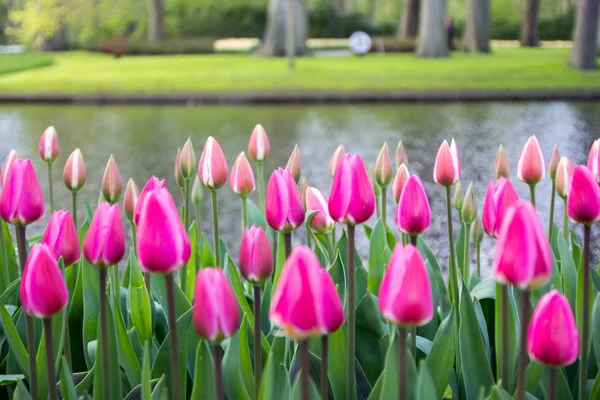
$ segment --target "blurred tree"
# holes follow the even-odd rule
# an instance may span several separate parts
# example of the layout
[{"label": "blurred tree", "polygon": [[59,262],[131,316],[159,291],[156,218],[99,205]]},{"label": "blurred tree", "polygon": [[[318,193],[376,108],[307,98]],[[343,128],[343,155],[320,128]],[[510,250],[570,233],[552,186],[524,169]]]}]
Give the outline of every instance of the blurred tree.
[{"label": "blurred tree", "polygon": [[293,54],[298,55],[302,55],[307,53],[308,49],[305,44],[308,34],[308,15],[303,0],[269,0],[266,33],[263,45],[258,49],[257,54],[267,56],[286,56],[286,42],[288,38],[288,13],[290,4],[294,3],[293,40]]},{"label": "blurred tree", "polygon": [[524,11],[521,29],[521,45],[527,47],[536,47],[539,45],[538,22],[539,14],[540,0],[523,0],[524,4]]},{"label": "blurred tree", "polygon": [[447,37],[444,22],[446,11],[446,4],[445,0],[423,0],[421,7],[420,16],[419,33],[416,54],[421,57],[449,57],[449,52],[447,41]]},{"label": "blurred tree", "polygon": [[399,36],[405,38],[416,38],[419,32],[419,12],[421,4],[420,0],[404,0],[404,9],[401,15],[399,26],[400,26],[399,32]]},{"label": "blurred tree", "polygon": [[591,70],[597,68],[596,62],[598,31],[599,5],[599,0],[580,0],[577,15],[574,41],[571,55],[569,63],[572,67],[584,70]]},{"label": "blurred tree", "polygon": [[489,41],[491,38],[491,17],[490,0],[469,0],[466,24],[466,30],[464,38],[464,50],[467,52],[479,52],[486,53],[490,52]]},{"label": "blurred tree", "polygon": [[164,13],[163,0],[148,0],[149,6],[148,34],[147,36],[149,41],[156,41],[162,39],[163,33],[163,25]]}]

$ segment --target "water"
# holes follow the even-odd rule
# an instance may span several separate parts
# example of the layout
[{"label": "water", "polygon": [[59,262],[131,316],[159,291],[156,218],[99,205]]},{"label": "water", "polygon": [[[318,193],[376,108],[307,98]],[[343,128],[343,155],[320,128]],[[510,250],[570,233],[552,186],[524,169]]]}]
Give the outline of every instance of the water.
[{"label": "water", "polygon": [[[199,160],[204,141],[211,134],[220,142],[230,166],[240,151],[246,151],[250,133],[256,122],[264,125],[270,137],[272,154],[265,163],[265,172],[284,165],[295,144],[299,145],[302,156],[302,173],[311,185],[328,194],[331,182],[328,167],[329,155],[342,142],[348,151],[359,153],[367,163],[374,162],[384,141],[388,141],[393,152],[399,139],[404,141],[408,155],[410,172],[418,174],[424,181],[432,209],[432,228],[424,235],[445,266],[448,252],[447,246],[444,189],[433,183],[432,169],[437,148],[443,139],[456,138],[462,161],[463,188],[473,181],[480,208],[488,179],[492,177],[494,160],[498,145],[502,142],[508,154],[514,183],[521,196],[528,198],[528,186],[516,180],[516,161],[521,147],[529,135],[537,135],[548,163],[554,144],[558,144],[561,153],[577,163],[585,163],[592,140],[600,135],[600,103],[539,103],[428,104],[309,106],[210,106],[192,107],[170,106],[0,106],[0,157],[4,158],[10,149],[15,148],[21,157],[31,157],[45,191],[47,186],[45,166],[36,154],[39,137],[46,126],[53,125],[58,129],[61,151],[54,175],[56,206],[70,208],[70,193],[62,183],[62,167],[73,148],[80,147],[84,155],[88,176],[82,195],[95,205],[98,198],[103,171],[110,154],[114,154],[125,183],[131,176],[140,188],[152,174],[167,178],[168,187],[179,203],[182,197],[173,177],[173,164],[177,149],[191,136]],[[240,233],[240,202],[227,185],[219,191],[220,223],[221,231],[236,260]],[[546,178],[537,188],[538,208],[546,226],[551,182]],[[204,196],[202,229],[211,237],[209,196]],[[482,247],[483,265],[491,263],[494,243],[487,237]],[[364,260],[368,253],[363,231],[359,228],[357,238]],[[388,222],[392,223],[395,205],[388,189]],[[562,201],[556,201],[556,222],[562,222]],[[32,225],[31,231],[42,233],[45,220]],[[302,230],[295,238],[303,242],[305,234]],[[255,192],[251,198],[259,202]]]}]

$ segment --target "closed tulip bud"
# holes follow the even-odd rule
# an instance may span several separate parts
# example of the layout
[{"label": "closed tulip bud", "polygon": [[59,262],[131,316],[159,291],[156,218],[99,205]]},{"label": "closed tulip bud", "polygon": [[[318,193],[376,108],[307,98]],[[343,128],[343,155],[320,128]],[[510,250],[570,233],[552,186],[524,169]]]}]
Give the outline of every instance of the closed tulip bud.
[{"label": "closed tulip bud", "polygon": [[160,188],[148,191],[141,205],[138,224],[137,239],[137,252],[140,264],[144,271],[167,274],[179,269],[187,263],[191,253],[191,248],[188,235],[183,225],[178,211],[172,198],[167,189]]},{"label": "closed tulip bud", "polygon": [[460,178],[460,162],[458,157],[458,153],[455,145],[452,149],[446,140],[444,140],[438,149],[435,161],[433,176],[436,183],[443,186],[450,186],[455,184]]},{"label": "closed tulip bud", "polygon": [[544,285],[551,279],[553,264],[553,257],[549,242],[546,236],[544,228],[540,219],[539,218],[535,209],[531,203],[527,202],[526,201],[525,206],[530,215],[530,222],[533,232],[533,236],[535,248],[534,254],[536,255],[536,259],[532,279],[528,289],[534,289]]},{"label": "closed tulip bud", "polygon": [[125,252],[125,236],[120,211],[118,205],[113,205],[103,202],[99,206],[93,217],[87,233],[85,237],[83,249],[85,258],[91,263],[99,267],[107,267],[116,264],[122,260]]},{"label": "closed tulip bud", "polygon": [[408,165],[408,159],[406,151],[404,145],[402,141],[399,141],[396,150],[395,159],[396,157],[396,167],[399,168],[402,164],[407,165]]},{"label": "closed tulip bud", "polygon": [[136,206],[138,202],[140,194],[139,190],[133,179],[129,179],[129,180],[126,186],[123,203],[123,207],[124,213],[128,220],[133,221],[134,216],[135,212]]},{"label": "closed tulip bud", "polygon": [[394,179],[392,186],[392,193],[396,203],[399,203],[400,197],[407,180],[410,176],[408,169],[405,164],[401,164],[398,168],[397,172]]},{"label": "closed tulip bud", "polygon": [[270,152],[270,145],[269,141],[268,136],[262,125],[257,124],[253,130],[250,139],[248,147],[248,154],[251,160],[258,162],[263,162],[268,156]]},{"label": "closed tulip bud", "polygon": [[121,196],[123,188],[121,176],[117,165],[113,155],[111,155],[108,162],[103,176],[102,183],[102,193],[104,197],[110,204],[114,204],[118,202]]},{"label": "closed tulip bud", "polygon": [[255,285],[261,285],[270,277],[274,270],[272,248],[265,232],[262,227],[258,227],[255,225],[249,228],[245,228],[241,241],[238,265],[241,274],[246,280]]},{"label": "closed tulip bud", "polygon": [[405,185],[396,211],[395,219],[396,227],[402,232],[411,235],[416,235],[421,234],[427,230],[431,224],[431,214],[430,207],[426,193],[420,178],[413,174],[407,181]]},{"label": "closed tulip bud", "polygon": [[41,242],[49,248],[57,261],[62,257],[66,266],[74,265],[81,257],[78,233],[72,217],[69,211],[59,210],[53,213],[43,235]]},{"label": "closed tulip bud", "polygon": [[432,318],[434,312],[430,280],[426,266],[416,247],[409,243],[405,248],[399,243],[395,248],[381,283],[379,291],[379,307],[384,318],[395,324],[405,326],[420,326],[429,322]]},{"label": "closed tulip bud", "polygon": [[269,314],[269,318],[273,324],[282,330],[290,337],[297,340],[301,340],[330,333],[339,328],[344,320],[343,306],[330,276],[321,266],[317,257],[308,247],[300,246],[293,250],[285,263],[273,294]]},{"label": "closed tulip bud", "polygon": [[266,195],[266,218],[269,226],[275,230],[283,232],[290,232],[294,230],[304,222],[305,217],[305,213],[300,194],[291,173],[287,170],[280,168],[272,172],[268,185]]},{"label": "closed tulip bud", "polygon": [[178,148],[174,166],[174,177],[178,186],[181,188],[185,188],[185,179],[182,173],[181,172],[180,166],[181,154],[181,150],[182,149]]},{"label": "closed tulip bud", "polygon": [[203,195],[202,184],[199,178],[196,176],[192,185],[191,194],[191,200],[193,204],[197,207],[201,206]]},{"label": "closed tulip bud", "polygon": [[471,233],[472,238],[474,242],[478,245],[482,243],[484,235],[484,232],[482,224],[480,219],[478,218],[474,221],[473,227]]},{"label": "closed tulip bud", "polygon": [[228,178],[228,168],[226,160],[222,150],[218,142],[211,136],[206,141],[201,157],[198,168],[198,175],[203,185],[209,189],[214,190],[218,189],[226,183]]},{"label": "closed tulip bud", "polygon": [[482,215],[482,222],[485,232],[492,237],[498,237],[504,220],[507,214],[509,209],[519,201],[519,197],[511,182],[503,177],[500,177],[498,181],[494,184],[492,180],[489,181],[484,200]]},{"label": "closed tulip bud", "polygon": [[231,170],[230,183],[233,192],[240,196],[246,197],[255,190],[255,182],[252,168],[244,152],[241,152],[237,158]]},{"label": "closed tulip bud", "polygon": [[554,181],[556,176],[558,164],[561,157],[556,144],[555,146],[552,153],[551,159],[549,165],[549,175],[552,181]]},{"label": "closed tulip bud", "polygon": [[227,278],[221,269],[208,267],[209,268],[201,268],[197,273],[195,285],[193,311],[193,321],[195,329],[199,336],[215,344],[222,342],[226,338],[231,336],[239,329],[240,321],[239,307],[237,303],[235,295]]},{"label": "closed tulip bud", "polygon": [[580,346],[580,341],[575,319],[567,298],[556,290],[552,290],[542,296],[533,313],[529,326],[527,337],[527,346],[530,357],[540,363],[557,367],[570,365],[577,359]]},{"label": "closed tulip bud", "polygon": [[18,159],[18,155],[16,151],[12,148],[5,159],[0,176],[0,186],[4,186],[7,179],[8,172],[10,168],[10,167],[15,160]]},{"label": "closed tulip bud", "polygon": [[53,162],[58,158],[59,154],[59,146],[57,133],[54,127],[50,126],[44,130],[40,140],[38,148],[38,152],[42,160],[46,162]]},{"label": "closed tulip bud", "polygon": [[139,213],[140,215],[142,205],[148,192],[159,189],[166,188],[166,183],[165,179],[161,180],[155,176],[152,176],[146,183],[143,188],[138,198],[137,202],[135,206],[134,217],[133,221],[137,226],[139,223]]},{"label": "closed tulip bud", "polygon": [[535,185],[543,179],[545,175],[545,168],[546,168],[543,154],[539,142],[535,136],[529,137],[520,154],[517,165],[517,175],[519,180],[531,185]]},{"label": "closed tulip bud", "polygon": [[70,191],[75,192],[79,191],[84,185],[86,181],[86,168],[82,154],[79,148],[76,148],[71,154],[68,159],[63,170],[63,180],[66,186]]},{"label": "closed tulip bud", "polygon": [[329,170],[332,177],[334,176],[341,161],[341,160],[345,153],[345,149],[343,145],[339,145],[334,152],[329,162]]},{"label": "closed tulip bud", "polygon": [[51,317],[61,311],[68,303],[69,297],[66,285],[61,271],[51,251],[46,245],[37,243],[32,247],[23,272],[19,293],[21,302],[25,311],[29,314],[39,318],[46,318]]},{"label": "closed tulip bud", "polygon": [[19,226],[26,226],[42,218],[45,210],[44,200],[41,188],[34,169],[29,159],[22,160],[17,159],[12,162],[8,171],[6,180],[0,195],[0,216],[8,223]]},{"label": "closed tulip bud", "polygon": [[188,138],[183,147],[181,153],[179,160],[179,169],[182,176],[186,179],[190,179],[194,175],[196,166],[196,157],[191,138]]},{"label": "closed tulip bud", "polygon": [[462,210],[465,198],[462,189],[461,181],[458,181],[455,186],[454,196],[453,201],[455,209],[461,214]]},{"label": "closed tulip bud", "polygon": [[596,139],[593,143],[591,147],[590,152],[588,157],[587,166],[593,174],[593,175],[597,181],[599,177],[598,174],[598,156],[599,152],[598,152],[600,145],[600,139]]},{"label": "closed tulip bud", "polygon": [[307,178],[303,178],[300,187],[300,195],[305,209],[306,211],[306,194],[309,187],[308,183],[306,179]]},{"label": "closed tulip bud", "polygon": [[498,150],[496,157],[495,166],[494,170],[496,179],[497,181],[500,177],[504,177],[506,179],[510,179],[510,169],[507,155],[502,144],[500,144]]},{"label": "closed tulip bud", "polygon": [[336,221],[344,224],[353,225],[362,223],[368,220],[373,214],[375,210],[375,194],[366,168],[360,156],[346,153],[343,157],[332,183],[328,205],[330,215]]},{"label": "closed tulip bud", "polygon": [[574,170],[574,167],[571,161],[566,157],[561,157],[560,161],[559,161],[556,173],[555,182],[557,194],[563,199],[567,198],[568,193]]},{"label": "closed tulip bud", "polygon": [[375,168],[373,164],[370,164],[368,168],[369,178],[373,188],[374,194],[375,192],[375,197],[378,198],[381,196],[381,189],[379,185],[377,184],[375,174]]},{"label": "closed tulip bud", "polygon": [[463,221],[467,224],[472,224],[475,219],[476,219],[477,215],[477,206],[472,182],[467,189],[462,209],[461,214],[462,212],[462,217]]},{"label": "closed tulip bud", "polygon": [[380,152],[376,161],[375,170],[375,177],[378,184],[382,187],[388,187],[392,180],[392,162],[389,153],[387,142],[385,142]]},{"label": "closed tulip bud", "polygon": [[296,183],[299,183],[301,175],[301,157],[298,145],[296,144],[289,158],[285,168],[287,170],[291,173]]},{"label": "closed tulip bud", "polygon": [[306,206],[307,212],[316,211],[310,222],[310,229],[314,232],[324,234],[331,232],[335,226],[335,222],[329,214],[328,207],[328,203],[326,197],[317,189],[313,187],[308,187],[306,195]]},{"label": "closed tulip bud", "polygon": [[567,199],[567,210],[569,218],[574,222],[590,225],[600,220],[600,187],[594,179],[591,171],[584,166],[579,166],[575,167],[573,174]]}]

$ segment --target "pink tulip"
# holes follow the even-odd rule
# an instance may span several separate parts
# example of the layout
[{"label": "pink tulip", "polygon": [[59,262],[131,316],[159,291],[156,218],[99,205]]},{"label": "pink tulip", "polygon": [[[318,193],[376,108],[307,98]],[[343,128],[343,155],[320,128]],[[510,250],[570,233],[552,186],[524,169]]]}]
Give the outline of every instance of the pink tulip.
[{"label": "pink tulip", "polygon": [[80,245],[76,227],[72,217],[69,211],[59,210],[53,213],[46,228],[42,238],[42,243],[48,246],[57,261],[61,256],[66,266],[72,265],[79,260],[81,256],[80,251]]},{"label": "pink tulip", "polygon": [[204,186],[211,190],[215,190],[223,186],[227,182],[228,176],[228,168],[226,159],[218,142],[211,136],[206,141],[201,157],[198,168],[198,175]]},{"label": "pink tulip", "polygon": [[321,268],[318,258],[308,247],[300,246],[294,250],[286,261],[274,291],[272,298],[269,314],[270,321],[282,330],[289,336],[297,340],[302,340],[312,337],[327,334],[340,327],[344,320],[344,316],[341,301],[329,274]]},{"label": "pink tulip", "polygon": [[407,165],[408,163],[408,159],[406,151],[403,142],[400,140],[397,145],[395,159],[396,157],[396,167],[398,168],[403,164]]},{"label": "pink tulip", "polygon": [[139,213],[140,215],[142,205],[148,192],[159,189],[166,188],[166,182],[164,179],[162,180],[153,175],[146,183],[143,188],[138,198],[137,205],[136,203],[134,214],[134,222],[137,226],[139,223]]},{"label": "pink tulip", "polygon": [[262,125],[257,124],[254,129],[251,135],[248,147],[248,154],[251,159],[256,162],[263,162],[268,156],[270,152],[270,145],[269,141],[268,136]]},{"label": "pink tulip", "polygon": [[309,187],[308,183],[306,179],[307,178],[303,178],[302,182],[300,186],[300,195],[305,209],[306,211],[306,197],[307,191]]},{"label": "pink tulip", "polygon": [[272,250],[269,240],[263,228],[253,225],[249,228],[245,228],[241,241],[238,265],[242,276],[251,283],[257,285],[262,285],[271,275],[274,269]]},{"label": "pink tulip", "polygon": [[99,206],[93,218],[85,238],[83,248],[85,258],[91,263],[99,267],[106,267],[117,264],[123,258],[125,251],[125,236],[119,208],[116,204],[111,206],[107,203],[103,202]]},{"label": "pink tulip", "polygon": [[533,205],[529,202],[525,202],[524,206],[530,215],[530,224],[532,229],[535,248],[536,261],[531,282],[529,285],[529,289],[533,289],[545,285],[551,278],[553,266],[553,260],[552,251],[543,226]]},{"label": "pink tulip", "polygon": [[450,186],[454,184],[459,180],[460,174],[460,162],[454,141],[453,142],[454,145],[452,149],[446,140],[444,140],[438,149],[435,161],[433,176],[436,183],[443,186]]},{"label": "pink tulip", "polygon": [[318,233],[325,234],[331,232],[335,226],[335,222],[329,214],[327,199],[317,188],[309,187],[306,193],[306,208],[307,212],[316,211],[316,214],[311,218],[310,226],[311,230]]},{"label": "pink tulip", "polygon": [[67,188],[73,192],[80,190],[84,185],[86,181],[86,169],[82,154],[79,148],[76,148],[71,154],[68,159],[63,170],[63,180]]},{"label": "pink tulip", "polygon": [[392,192],[396,203],[399,203],[400,197],[407,180],[410,176],[408,169],[405,164],[401,164],[398,168],[397,172],[392,185]]},{"label": "pink tulip", "polygon": [[564,366],[572,364],[577,358],[579,352],[580,340],[574,316],[567,299],[556,290],[552,290],[542,296],[533,313],[528,331],[528,351],[531,358],[543,364],[555,366]]},{"label": "pink tulip", "polygon": [[331,217],[335,220],[343,224],[354,225],[362,223],[368,220],[373,214],[375,210],[375,194],[372,185],[370,181],[368,172],[360,156],[346,153],[342,159],[334,177],[330,193],[328,206]]},{"label": "pink tulip", "polygon": [[519,201],[519,197],[510,180],[503,177],[499,177],[498,181],[494,184],[492,180],[489,181],[484,200],[482,214],[482,221],[485,232],[492,237],[498,237],[505,217],[509,209]]},{"label": "pink tulip", "polygon": [[296,144],[290,156],[286,165],[285,169],[289,171],[293,177],[296,183],[298,183],[300,179],[301,175],[301,156],[298,145]]},{"label": "pink tulip", "polygon": [[269,225],[275,230],[283,232],[290,232],[294,230],[304,222],[305,216],[304,207],[296,184],[290,172],[280,168],[273,172],[268,184],[266,196],[266,218]]},{"label": "pink tulip", "polygon": [[599,152],[598,152],[600,145],[600,139],[596,139],[593,143],[591,147],[587,163],[587,167],[592,171],[594,177],[598,180],[599,176],[598,171],[598,166],[599,158],[598,160]]},{"label": "pink tulip", "polygon": [[38,148],[38,152],[42,160],[46,162],[51,162],[55,161],[58,157],[59,153],[59,146],[57,133],[54,127],[50,126],[44,130],[40,140]]},{"label": "pink tulip", "polygon": [[231,170],[230,183],[233,192],[241,196],[247,196],[255,190],[255,182],[252,168],[244,152],[241,152],[237,158]]},{"label": "pink tulip", "polygon": [[13,148],[8,154],[5,159],[0,176],[0,186],[4,186],[7,179],[8,171],[9,171],[10,167],[15,160],[18,159],[18,154]]},{"label": "pink tulip", "polygon": [[61,311],[68,303],[69,297],[66,285],[61,271],[51,251],[46,245],[37,243],[32,247],[23,272],[21,282],[19,294],[21,302],[25,311],[29,314],[39,318],[45,318],[50,317]]},{"label": "pink tulip", "polygon": [[411,175],[407,181],[400,197],[395,217],[395,221],[398,228],[401,232],[411,235],[416,235],[421,234],[427,230],[431,224],[431,214],[430,207],[426,193],[420,178],[415,175]]},{"label": "pink tulip", "polygon": [[14,225],[25,226],[42,218],[44,214],[44,200],[41,188],[34,169],[29,159],[15,159],[12,163],[7,173],[7,177],[0,195],[0,216],[7,222]]},{"label": "pink tulip", "polygon": [[404,248],[400,243],[395,248],[383,278],[379,292],[379,307],[384,318],[396,324],[406,326],[419,326],[428,323],[432,318],[434,312],[430,280],[426,266],[416,247],[410,244]]},{"label": "pink tulip", "polygon": [[600,188],[594,178],[591,171],[584,166],[575,166],[567,199],[567,210],[569,218],[575,222],[590,225],[600,220]]},{"label": "pink tulip", "polygon": [[510,179],[510,169],[507,155],[502,145],[500,143],[496,158],[494,172],[495,170],[495,176],[497,180],[501,177],[503,177],[506,179]]},{"label": "pink tulip", "polygon": [[530,136],[524,146],[520,154],[517,165],[517,173],[518,179],[531,185],[535,185],[543,179],[545,175],[545,161],[539,142],[535,136]]},{"label": "pink tulip", "polygon": [[139,190],[133,179],[129,179],[129,180],[126,186],[123,202],[124,213],[128,220],[132,221],[133,220],[136,208],[140,194]]},{"label": "pink tulip", "polygon": [[191,254],[191,248],[188,235],[181,221],[180,215],[170,194],[165,188],[148,191],[140,209],[137,236],[137,252],[141,267],[146,271],[150,272],[168,274],[180,268],[186,264]]},{"label": "pink tulip", "polygon": [[380,152],[376,161],[375,168],[375,178],[378,184],[382,187],[387,187],[391,183],[392,179],[392,162],[389,153],[387,142],[385,142]]},{"label": "pink tulip", "polygon": [[557,194],[563,199],[567,198],[568,193],[574,170],[574,166],[572,162],[566,157],[561,157],[557,168],[555,182]]},{"label": "pink tulip", "polygon": [[551,159],[549,165],[549,173],[550,179],[554,181],[556,177],[557,170],[560,159],[561,157],[556,144],[555,146],[552,153]]},{"label": "pink tulip", "polygon": [[337,170],[341,161],[341,160],[345,153],[345,150],[344,145],[339,145],[334,152],[329,162],[329,170],[332,177],[334,177]]},{"label": "pink tulip", "polygon": [[185,178],[182,173],[181,170],[180,166],[181,160],[181,150],[182,149],[178,148],[175,160],[174,169],[174,177],[177,184],[180,188],[184,188],[185,186]]},{"label": "pink tulip", "polygon": [[179,168],[180,172],[185,179],[190,179],[194,175],[196,164],[196,157],[191,138],[188,138],[183,147],[181,151],[179,162]]},{"label": "pink tulip", "polygon": [[198,270],[195,285],[193,312],[193,318],[194,326],[198,335],[214,344],[218,344],[226,338],[231,336],[238,330],[240,323],[240,317],[239,308],[233,291],[230,284],[223,272],[220,268],[214,268],[209,267]]},{"label": "pink tulip", "polygon": [[102,183],[102,193],[105,199],[111,204],[118,202],[121,196],[123,188],[121,176],[117,165],[113,155],[111,155],[108,162],[103,176]]}]

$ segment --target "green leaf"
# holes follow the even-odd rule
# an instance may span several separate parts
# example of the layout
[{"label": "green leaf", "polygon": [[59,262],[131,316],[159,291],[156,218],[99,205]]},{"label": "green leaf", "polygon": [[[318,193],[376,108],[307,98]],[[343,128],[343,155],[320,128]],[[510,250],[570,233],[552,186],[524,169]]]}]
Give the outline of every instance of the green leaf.
[{"label": "green leaf", "polygon": [[277,240],[274,248],[276,249],[275,268],[273,277],[273,281],[272,292],[274,291],[286,259],[285,251],[284,234],[280,232],[275,232],[274,230],[274,235],[276,235]]},{"label": "green leaf", "polygon": [[575,264],[568,249],[568,245],[562,235],[557,235],[557,245],[559,252],[559,257],[561,262],[562,292],[568,299],[572,309],[575,309],[577,280],[577,273]]},{"label": "green leaf", "polygon": [[[516,362],[518,347],[518,331],[513,294],[511,290],[508,290],[508,348],[508,361],[509,359],[508,371],[509,377],[502,377],[503,385],[508,390],[512,392],[516,367]],[[502,288],[500,284],[496,284],[495,319],[494,345],[496,353],[496,370],[499,377],[501,373],[502,337],[502,313],[501,292]]]},{"label": "green leaf", "polygon": [[[439,302],[441,310],[441,317],[446,318],[449,314],[452,307],[443,277],[440,266],[436,258],[431,249],[422,237],[419,237],[417,244],[421,254],[424,254],[427,261],[426,263],[429,274],[432,278],[432,290],[434,285],[439,293]],[[434,296],[434,304],[437,305],[438,303],[437,299]]]},{"label": "green leaf", "polygon": [[235,335],[231,337],[223,359],[223,372],[224,388],[227,398],[243,400],[253,398],[254,386],[252,365],[248,343],[248,321],[245,316],[239,330]]},{"label": "green leaf", "polygon": [[347,336],[347,331],[345,323],[342,327],[335,332],[329,335],[328,343],[329,359],[332,360],[328,362],[328,374],[331,386],[336,399],[346,399],[346,376],[347,366],[346,362]]},{"label": "green leaf", "polygon": [[247,212],[248,226],[256,225],[262,227],[266,231],[269,229],[266,219],[264,215],[253,201],[249,198],[246,199],[247,208]]},{"label": "green leaf", "polygon": [[421,369],[418,380],[417,387],[417,399],[429,399],[442,398],[436,392],[434,382],[431,374],[425,362],[421,362]]},{"label": "green leaf", "polygon": [[141,400],[151,400],[151,382],[150,359],[150,354],[149,345],[147,341],[144,345],[143,358],[142,374],[141,391]]},{"label": "green leaf", "polygon": [[[168,310],[167,298],[167,294],[165,278],[162,274],[151,274],[151,286],[152,294],[159,302],[163,310]],[[175,308],[177,319],[178,319],[191,309],[191,305],[187,298],[182,291],[178,284],[174,285]]]},{"label": "green leaf", "polygon": [[17,291],[20,287],[21,278],[19,277],[10,284],[6,289],[0,296],[0,303],[5,304],[10,304],[11,300],[11,298]]},{"label": "green leaf", "polygon": [[[15,246],[12,240],[8,226],[5,221],[0,218],[0,229],[2,229],[3,236],[4,242],[0,244],[0,245],[4,246],[4,250],[6,255],[7,261],[8,274],[9,282],[6,282],[6,287],[19,278],[20,274],[19,265],[16,256],[15,250]],[[5,275],[4,269],[7,266],[2,266],[2,275]]]},{"label": "green leaf", "polygon": [[76,391],[79,396],[81,396],[88,392],[94,380],[95,370],[95,363],[94,366],[88,372],[84,372],[85,376],[84,377],[75,387]]},{"label": "green leaf", "polygon": [[[577,272],[576,306],[575,312],[577,327],[579,333],[579,337],[583,339],[583,305],[585,300],[583,298],[583,281],[584,273],[589,273],[587,268],[580,267]],[[589,288],[589,298],[587,299],[588,305],[588,310],[592,310],[594,301],[594,292],[593,288]],[[588,334],[588,342],[579,344],[582,346],[587,346],[588,350],[588,355],[591,344],[592,335]],[[592,317],[588,314],[588,318]],[[589,323],[592,321],[588,321],[588,325]],[[588,283],[589,286],[589,280]]]},{"label": "green leaf", "polygon": [[25,379],[25,375],[21,374],[0,374],[0,386],[10,386],[16,383],[21,380]]},{"label": "green leaf", "polygon": [[[165,380],[165,375],[162,375],[156,382],[156,383],[152,392],[152,400],[159,400],[168,399],[168,390],[165,386],[166,378]],[[155,382],[154,380],[151,382]]]},{"label": "green leaf", "polygon": [[371,234],[369,252],[368,268],[368,290],[374,294],[378,294],[380,285],[388,263],[391,256],[391,252],[388,246],[387,241],[386,229],[382,220],[379,218]]},{"label": "green leaf", "polygon": [[356,358],[362,367],[369,382],[374,384],[384,368],[386,355],[389,346],[388,342],[383,340],[387,332],[387,327],[383,324],[376,297],[368,291],[358,305],[356,311],[356,344]]},{"label": "green leaf", "polygon": [[346,276],[345,269],[342,262],[339,252],[338,252],[335,259],[334,263],[330,266],[329,265],[328,271],[338,291],[343,304],[345,305],[346,299]]},{"label": "green leaf", "polygon": [[194,296],[194,292],[196,275],[196,262],[198,245],[196,224],[194,220],[191,225],[188,231],[188,234],[191,246],[191,254],[187,264],[187,267],[183,269],[181,273],[187,273],[186,281],[186,286],[183,290],[188,300],[192,301]]},{"label": "green leaf", "polygon": [[9,345],[10,352],[15,358],[23,374],[29,379],[28,356],[27,352],[22,342],[11,318],[4,305],[5,304],[0,303],[0,321],[5,335]]},{"label": "green leaf", "polygon": [[[382,384],[381,392],[380,400],[397,399],[398,398],[398,336],[396,333],[387,354],[385,368],[382,374],[383,381]],[[407,374],[406,378],[407,388],[406,399],[411,400],[416,398],[418,376],[415,364],[415,362],[409,349],[406,349],[406,356]]]},{"label": "green leaf", "polygon": [[204,340],[200,340],[198,344],[196,353],[194,381],[191,399],[211,399],[215,398],[214,375],[214,368],[213,359],[211,353],[210,344]]},{"label": "green leaf", "polygon": [[[286,369],[284,365],[284,357],[286,337],[274,337],[271,348],[262,376],[259,398],[262,400],[275,400],[288,399],[290,395],[290,384]],[[331,364],[346,364],[344,363],[329,363],[331,372]],[[332,343],[331,335],[329,343]],[[329,349],[332,355],[332,348]]]},{"label": "green leaf", "polygon": [[[110,376],[108,380],[109,384],[109,388],[103,387],[103,371],[102,367],[103,353],[102,348],[103,344],[99,339],[97,346],[97,353],[95,358],[97,365],[94,375],[93,390],[94,399],[104,399],[109,398],[113,399],[122,398],[121,377],[117,347],[117,343],[113,316],[111,307],[107,307],[108,337],[108,349]],[[97,332],[100,333],[101,327],[99,318],[97,324]]]},{"label": "green leaf", "polygon": [[13,398],[13,400],[31,400],[31,398],[22,380],[18,380],[17,384]]},{"label": "green leaf", "polygon": [[[99,284],[98,269],[91,264],[83,256],[80,261],[80,272],[82,284],[83,296],[83,325],[82,329],[83,339],[83,348],[87,350],[90,342],[97,339],[99,335],[99,331],[97,331],[99,318]],[[93,364],[87,351],[84,352],[87,367],[91,368]],[[87,229],[85,226],[81,229]]]},{"label": "green leaf", "polygon": [[595,356],[598,368],[600,371],[600,294],[596,296],[596,298],[592,310],[592,321],[591,328],[592,334],[593,346],[595,350]]},{"label": "green leaf", "polygon": [[489,278],[483,280],[476,285],[471,291],[472,296],[479,300],[486,299],[491,299],[496,300],[496,282],[493,278]]},{"label": "green leaf", "polygon": [[497,385],[493,387],[492,391],[486,400],[512,400],[512,396],[507,392],[500,386]]},{"label": "green leaf", "polygon": [[60,384],[60,391],[63,399],[68,400],[77,400],[78,398],[73,381],[70,369],[66,360],[64,357],[61,357],[61,361],[60,376],[61,377]]},{"label": "green leaf", "polygon": [[149,295],[145,283],[143,274],[139,265],[136,259],[134,251],[130,251],[129,260],[130,269],[129,290],[129,302],[130,316],[141,343],[149,342],[152,338],[152,330],[151,307]]},{"label": "green leaf", "polygon": [[600,397],[600,373],[598,373],[594,381],[591,392],[590,397],[590,399],[599,399]]},{"label": "green leaf", "polygon": [[201,267],[211,267],[215,266],[215,262],[214,253],[212,247],[209,242],[207,237],[202,231],[200,239],[200,247],[199,251],[200,255],[200,263]]},{"label": "green leaf", "polygon": [[[290,400],[301,400],[302,396],[300,384],[300,376],[298,376],[293,385],[291,392]],[[309,378],[309,394],[308,399],[318,399],[320,395],[318,390],[315,385],[313,380]]]},{"label": "green leaf", "polygon": [[433,379],[436,394],[435,398],[442,398],[450,377],[453,368],[455,356],[455,340],[454,329],[453,310],[442,322],[434,338],[431,350],[427,356],[426,361],[429,370],[435,371],[435,375]]},{"label": "green leaf", "polygon": [[[38,398],[44,398],[48,392],[47,363],[45,344],[46,333],[44,329],[37,351],[36,361],[38,385]],[[55,356],[62,354],[62,348],[64,327],[65,315],[65,308],[52,317],[53,352],[54,356],[55,370],[57,370],[61,360],[60,357]]]},{"label": "green leaf", "polygon": [[112,305],[113,307],[112,313],[114,318],[114,324],[116,331],[116,340],[119,363],[123,368],[128,379],[130,386],[134,387],[140,384],[141,380],[141,372],[139,362],[127,334],[127,330],[121,317],[121,313],[119,309],[118,302],[114,301]]},{"label": "green leaf", "polygon": [[93,218],[94,212],[93,214],[92,208],[87,198],[84,198],[84,205],[85,215],[85,219],[88,225],[90,224]]}]

